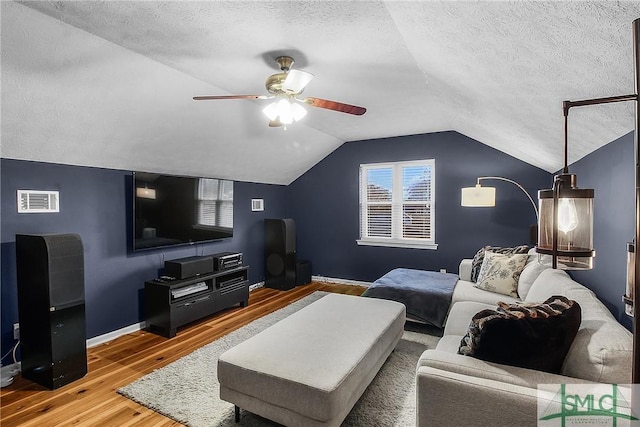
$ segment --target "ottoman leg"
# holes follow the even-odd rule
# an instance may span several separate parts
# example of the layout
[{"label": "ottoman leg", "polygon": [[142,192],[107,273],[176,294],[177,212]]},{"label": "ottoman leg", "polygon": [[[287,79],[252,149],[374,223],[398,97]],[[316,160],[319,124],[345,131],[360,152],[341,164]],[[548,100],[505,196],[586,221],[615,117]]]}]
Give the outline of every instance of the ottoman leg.
[{"label": "ottoman leg", "polygon": [[235,423],[238,423],[240,420],[240,408],[236,405],[234,405],[235,413]]}]

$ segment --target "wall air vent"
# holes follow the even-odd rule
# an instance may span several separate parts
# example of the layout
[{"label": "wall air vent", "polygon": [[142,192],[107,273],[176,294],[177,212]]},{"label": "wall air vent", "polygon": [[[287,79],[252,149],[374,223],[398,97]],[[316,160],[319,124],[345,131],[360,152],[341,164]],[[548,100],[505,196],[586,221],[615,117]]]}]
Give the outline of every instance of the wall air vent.
[{"label": "wall air vent", "polygon": [[254,211],[264,211],[264,199],[251,199],[251,210]]},{"label": "wall air vent", "polygon": [[17,190],[17,203],[18,213],[54,213],[59,212],[59,191],[24,190]]}]

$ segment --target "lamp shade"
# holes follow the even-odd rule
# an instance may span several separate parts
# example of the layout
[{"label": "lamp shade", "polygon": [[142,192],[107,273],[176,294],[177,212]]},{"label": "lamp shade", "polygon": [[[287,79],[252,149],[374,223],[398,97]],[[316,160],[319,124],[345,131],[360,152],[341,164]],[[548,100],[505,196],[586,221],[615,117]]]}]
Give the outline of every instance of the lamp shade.
[{"label": "lamp shade", "polygon": [[156,199],[156,190],[145,187],[137,187],[136,190],[136,197],[140,198],[151,199]]},{"label": "lamp shade", "polygon": [[282,90],[290,94],[300,94],[304,89],[309,82],[313,79],[314,75],[311,73],[300,70],[290,70],[287,74],[287,76],[282,86]]},{"label": "lamp shade", "polygon": [[466,207],[495,207],[495,199],[496,189],[493,187],[482,187],[479,183],[474,187],[461,188],[461,206]]},{"label": "lamp shade", "polygon": [[555,177],[553,189],[539,190],[539,207],[540,217],[538,231],[538,244],[536,249],[538,253],[553,255],[554,268],[570,270],[584,270],[593,268],[593,258],[595,254],[593,247],[593,225],[594,189],[579,189],[576,185],[576,176],[572,174],[562,174]]}]

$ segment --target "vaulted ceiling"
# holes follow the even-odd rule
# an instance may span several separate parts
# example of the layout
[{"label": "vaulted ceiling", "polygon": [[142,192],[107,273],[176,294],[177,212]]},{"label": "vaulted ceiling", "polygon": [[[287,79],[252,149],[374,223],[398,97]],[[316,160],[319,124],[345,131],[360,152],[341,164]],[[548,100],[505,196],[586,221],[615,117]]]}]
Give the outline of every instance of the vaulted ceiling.
[{"label": "vaulted ceiling", "polygon": [[[290,183],[344,142],[402,135],[454,130],[552,173],[563,167],[562,101],[633,93],[632,21],[640,16],[640,2],[482,1],[202,1],[2,1],[1,7],[2,91],[2,157],[111,168],[218,177],[277,184]],[[308,106],[308,116],[286,129],[267,127],[263,100],[193,101],[195,95],[266,94],[265,77],[278,71],[273,58],[284,53],[295,57],[295,67],[316,75],[303,94],[367,107],[366,115],[356,116]],[[569,162],[573,162],[634,129],[632,102],[571,109],[569,121]]]}]

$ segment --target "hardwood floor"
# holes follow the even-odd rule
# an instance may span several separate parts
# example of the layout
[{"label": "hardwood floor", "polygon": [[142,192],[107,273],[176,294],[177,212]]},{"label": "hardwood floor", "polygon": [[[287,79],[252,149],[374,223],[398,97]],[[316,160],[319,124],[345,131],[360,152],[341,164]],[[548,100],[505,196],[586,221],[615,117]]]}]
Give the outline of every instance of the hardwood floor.
[{"label": "hardwood floor", "polygon": [[0,423],[3,427],[18,426],[24,427],[75,426],[178,426],[182,425],[117,394],[117,389],[192,352],[196,349],[262,316],[266,315],[318,290],[356,295],[360,295],[366,287],[314,282],[285,292],[261,287],[251,292],[248,307],[227,309],[213,316],[180,329],[176,337],[169,339],[144,331],[128,334],[106,343],[88,349],[88,374],[83,378],[53,391],[17,376],[11,385],[2,389],[0,393]]}]

